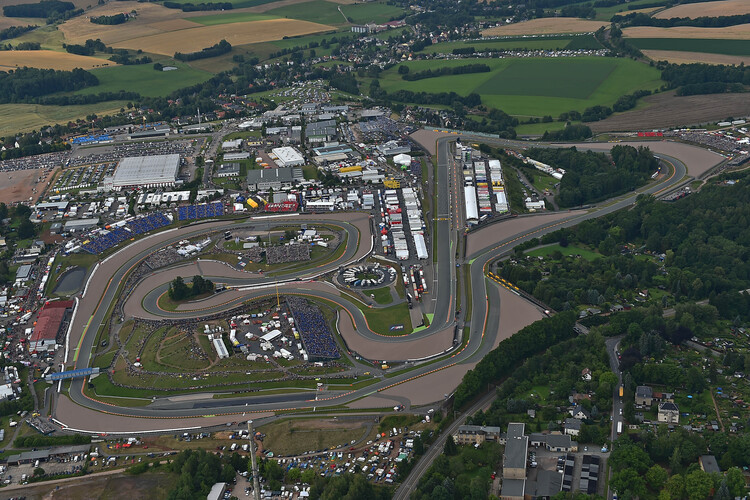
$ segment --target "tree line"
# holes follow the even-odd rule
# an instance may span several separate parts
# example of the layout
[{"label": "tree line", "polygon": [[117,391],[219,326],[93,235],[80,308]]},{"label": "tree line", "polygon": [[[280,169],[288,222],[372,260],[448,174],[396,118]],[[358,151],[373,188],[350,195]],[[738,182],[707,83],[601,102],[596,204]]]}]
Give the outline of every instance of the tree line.
[{"label": "tree line", "polygon": [[487,389],[487,384],[496,383],[511,374],[522,361],[536,353],[540,352],[561,341],[575,336],[573,329],[576,317],[575,312],[567,311],[535,322],[527,326],[509,338],[501,341],[499,345],[480,361],[475,368],[467,372],[456,390],[454,398],[454,408],[458,409],[462,407]]},{"label": "tree line", "polygon": [[38,26],[32,25],[25,26],[13,26],[0,30],[0,40],[5,40],[15,38],[23,34],[36,28]]},{"label": "tree line", "polygon": [[682,26],[715,28],[732,26],[750,23],[750,14],[711,17],[705,16],[693,18],[656,18],[644,13],[632,13],[624,15],[616,15],[612,18],[612,22],[620,24],[624,26],[650,26],[668,28]]},{"label": "tree line", "polygon": [[114,15],[109,16],[105,15],[96,17],[90,17],[90,22],[97,24],[104,25],[117,25],[122,24],[129,20],[129,15],[125,13],[119,13]]},{"label": "tree line", "polygon": [[174,54],[174,58],[181,61],[189,61],[220,56],[231,51],[232,47],[230,43],[223,39],[219,42],[211,47],[205,48],[198,52],[184,53],[177,52]]},{"label": "tree line", "polygon": [[69,71],[32,68],[21,68],[8,72],[0,72],[0,103],[35,102],[36,98],[63,91],[73,91],[92,86],[97,86],[99,82],[96,76],[79,68]]},{"label": "tree line", "polygon": [[449,75],[454,75],[489,72],[491,68],[486,64],[479,63],[477,64],[471,64],[452,67],[443,67],[435,69],[428,69],[414,73],[410,73],[409,67],[405,65],[399,66],[398,72],[403,80],[409,81],[413,81]]},{"label": "tree line", "polygon": [[168,8],[175,9],[179,9],[185,12],[203,11],[224,10],[229,10],[233,9],[233,4],[229,2],[211,2],[195,4],[191,3],[183,3],[168,1],[164,1],[163,5]]}]

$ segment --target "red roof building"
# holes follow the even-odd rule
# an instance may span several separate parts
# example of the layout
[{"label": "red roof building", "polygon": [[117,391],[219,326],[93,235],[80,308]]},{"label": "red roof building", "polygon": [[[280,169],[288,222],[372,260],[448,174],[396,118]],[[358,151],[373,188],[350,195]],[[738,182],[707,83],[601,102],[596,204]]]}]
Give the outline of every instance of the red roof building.
[{"label": "red roof building", "polygon": [[57,347],[56,338],[61,326],[67,310],[73,308],[75,302],[71,301],[53,301],[46,304],[39,313],[34,330],[29,341],[29,352],[55,350]]}]

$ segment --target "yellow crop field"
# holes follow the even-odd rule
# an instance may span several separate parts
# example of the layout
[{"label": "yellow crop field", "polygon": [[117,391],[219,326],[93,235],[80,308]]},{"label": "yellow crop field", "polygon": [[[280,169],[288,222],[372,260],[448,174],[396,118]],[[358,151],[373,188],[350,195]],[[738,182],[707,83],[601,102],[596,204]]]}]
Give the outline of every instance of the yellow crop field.
[{"label": "yellow crop field", "polygon": [[655,18],[687,18],[728,16],[735,15],[741,15],[750,13],[750,3],[746,0],[719,0],[719,1],[685,4],[676,6],[665,10],[654,15]]},{"label": "yellow crop field", "polygon": [[731,39],[746,40],[750,39],[750,24],[739,25],[719,28],[683,27],[664,28],[652,27],[631,27],[623,30],[623,35],[627,37],[640,38],[684,38],[707,39]]},{"label": "yellow crop field", "polygon": [[64,70],[70,70],[77,68],[88,69],[111,66],[117,66],[116,63],[100,58],[57,52],[47,50],[29,51],[17,51],[0,51],[0,70],[13,69],[26,66],[37,68]]},{"label": "yellow crop field", "polygon": [[740,65],[743,62],[746,66],[750,65],[750,57],[707,53],[690,52],[680,51],[652,50],[642,50],[644,55],[655,61],[667,61],[671,63],[678,64],[700,63],[711,64]]},{"label": "yellow crop field", "polygon": [[278,40],[285,36],[290,37],[328,31],[334,29],[328,26],[311,22],[288,19],[275,19],[273,20],[243,22],[208,26],[196,25],[198,27],[133,38],[112,43],[114,47],[136,50],[140,49],[146,52],[162,54],[171,56],[176,52],[194,52],[213,45],[224,39],[233,45],[241,45]]},{"label": "yellow crop field", "polygon": [[608,22],[593,21],[574,18],[559,18],[538,18],[527,21],[490,28],[482,32],[482,36],[510,36],[540,34],[554,34],[575,33],[594,32],[603,26],[609,26]]},{"label": "yellow crop field", "polygon": [[[80,44],[89,39],[99,39],[108,46],[118,41],[127,40],[143,36],[147,36],[196,25],[186,20],[179,28],[173,26],[161,27],[157,23],[176,21],[180,22],[181,12],[155,3],[142,3],[130,1],[108,3],[90,10],[84,15],[71,19],[60,25],[59,29],[64,35],[67,43]],[[136,17],[122,24],[109,26],[91,23],[89,18],[104,15],[114,15],[118,13],[128,13],[136,11]]]}]

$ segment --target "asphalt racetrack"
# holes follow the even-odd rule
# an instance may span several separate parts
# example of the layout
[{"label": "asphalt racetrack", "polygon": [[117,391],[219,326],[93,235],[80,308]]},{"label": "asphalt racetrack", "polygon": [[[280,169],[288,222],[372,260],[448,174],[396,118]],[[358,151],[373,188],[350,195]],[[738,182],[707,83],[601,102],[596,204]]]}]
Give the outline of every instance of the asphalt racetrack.
[{"label": "asphalt racetrack", "polygon": [[[256,418],[275,410],[324,408],[341,405],[357,408],[386,407],[394,404],[421,405],[441,400],[455,389],[465,373],[502,340],[544,315],[536,306],[485,279],[486,265],[528,239],[627,207],[642,193],[659,193],[683,181],[686,175],[699,176],[724,158],[718,155],[680,143],[646,143],[671,167],[645,188],[585,210],[516,217],[486,226],[468,234],[464,263],[468,264],[473,302],[471,317],[465,319],[469,327],[468,343],[455,345],[456,248],[462,201],[451,196],[461,188],[451,183],[453,165],[449,145],[458,136],[421,131],[417,137],[427,149],[436,148],[437,230],[437,262],[433,271],[438,285],[431,291],[436,313],[429,328],[405,336],[387,337],[371,331],[356,299],[316,277],[363,258],[371,253],[373,240],[368,213],[336,213],[328,215],[297,215],[289,217],[254,217],[242,222],[230,221],[209,222],[165,231],[133,242],[98,265],[90,275],[72,323],[66,365],[81,368],[88,366],[96,335],[116,297],[120,283],[138,262],[158,249],[188,237],[197,237],[206,233],[246,227],[266,229],[286,223],[326,224],[340,226],[347,234],[345,253],[333,262],[289,276],[270,278],[237,270],[216,261],[205,260],[155,272],[133,290],[124,306],[125,317],[158,318],[193,318],[224,310],[254,298],[275,293],[277,279],[280,294],[298,293],[335,303],[339,310],[338,330],[349,348],[366,358],[410,362],[414,369],[394,374],[360,390],[325,392],[312,399],[310,392],[213,400],[212,394],[160,397],[146,407],[122,407],[89,398],[82,392],[86,379],[73,380],[68,399],[61,395],[54,418],[75,430],[111,433],[201,427],[252,415]],[[198,272],[216,282],[228,284],[231,289],[201,301],[181,306],[174,312],[160,310],[157,300],[174,276],[190,277]],[[531,144],[465,136],[466,141],[484,141],[496,146],[527,147]],[[611,148],[612,143],[586,144],[586,148]],[[419,364],[416,360],[434,355],[432,363]]]}]

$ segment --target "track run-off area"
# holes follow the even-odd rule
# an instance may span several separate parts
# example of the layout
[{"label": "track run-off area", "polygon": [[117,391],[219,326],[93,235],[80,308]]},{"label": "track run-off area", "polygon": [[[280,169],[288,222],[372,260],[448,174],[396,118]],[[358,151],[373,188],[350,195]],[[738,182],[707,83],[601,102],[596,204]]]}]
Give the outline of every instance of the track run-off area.
[{"label": "track run-off area", "polygon": [[[451,145],[457,138],[501,147],[562,146],[421,131],[413,137],[432,153],[437,205],[433,212],[437,258],[433,266],[435,285],[428,296],[434,303],[434,316],[429,327],[401,336],[385,336],[372,331],[363,312],[369,307],[353,296],[318,278],[366,258],[372,253],[375,237],[369,214],[361,212],[250,217],[242,220],[209,221],[171,229],[132,242],[96,265],[88,277],[83,294],[78,300],[66,343],[65,368],[88,368],[100,329],[108,320],[128,275],[146,257],[165,246],[207,234],[246,228],[265,230],[291,224],[322,224],[338,228],[346,234],[343,255],[309,270],[271,277],[240,271],[218,261],[202,260],[156,271],[142,280],[129,292],[122,311],[124,318],[163,319],[193,319],[228,310],[249,301],[271,296],[296,294],[324,302],[338,310],[337,329],[348,348],[366,359],[402,363],[401,367],[366,387],[349,391],[299,392],[215,399],[212,393],[156,397],[149,406],[118,406],[94,399],[84,393],[88,379],[73,379],[67,394],[58,394],[54,419],[73,431],[110,434],[188,429],[217,425],[251,416],[256,419],[285,410],[325,411],[329,407],[357,409],[387,408],[397,404],[419,406],[441,401],[456,388],[465,374],[504,339],[545,315],[538,307],[485,277],[490,263],[527,240],[596,217],[600,217],[634,204],[638,194],[659,194],[703,174],[723,161],[725,157],[691,145],[674,142],[618,143],[648,146],[662,161],[661,176],[635,192],[595,205],[588,209],[519,216],[496,222],[470,232],[466,237],[463,255],[457,257],[458,239],[463,236],[462,204],[456,179]],[[174,312],[160,309],[158,299],[176,276],[188,277],[198,274],[230,288],[201,301],[180,305]],[[469,330],[468,341],[454,343],[458,315],[456,310],[457,264],[467,268],[472,304],[470,317],[462,318]],[[609,150],[614,143],[577,143],[578,149]]]}]

